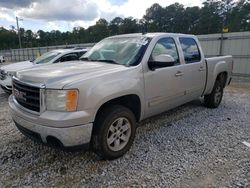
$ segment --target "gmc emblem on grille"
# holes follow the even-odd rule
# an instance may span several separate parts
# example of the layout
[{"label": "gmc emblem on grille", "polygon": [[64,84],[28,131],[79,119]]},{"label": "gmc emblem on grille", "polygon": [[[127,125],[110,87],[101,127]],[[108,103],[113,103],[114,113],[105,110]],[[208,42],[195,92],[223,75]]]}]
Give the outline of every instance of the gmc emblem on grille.
[{"label": "gmc emblem on grille", "polygon": [[25,99],[26,93],[21,91],[20,91],[16,89],[14,89],[14,96],[18,99],[20,99],[26,101],[26,97]]}]

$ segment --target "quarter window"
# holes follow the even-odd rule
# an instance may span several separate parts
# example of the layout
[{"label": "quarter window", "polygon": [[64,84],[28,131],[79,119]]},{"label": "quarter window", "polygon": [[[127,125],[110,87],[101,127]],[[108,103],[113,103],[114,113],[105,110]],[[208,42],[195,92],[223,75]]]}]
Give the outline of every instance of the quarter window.
[{"label": "quarter window", "polygon": [[195,40],[191,38],[180,38],[179,40],[184,54],[184,58],[186,63],[192,63],[199,62],[201,59],[201,57],[199,49],[197,44]]},{"label": "quarter window", "polygon": [[176,45],[174,39],[172,38],[163,38],[159,40],[156,44],[152,52],[151,56],[151,60],[154,60],[156,56],[165,54],[167,55],[171,55],[174,59],[176,64],[179,64],[179,58]]}]

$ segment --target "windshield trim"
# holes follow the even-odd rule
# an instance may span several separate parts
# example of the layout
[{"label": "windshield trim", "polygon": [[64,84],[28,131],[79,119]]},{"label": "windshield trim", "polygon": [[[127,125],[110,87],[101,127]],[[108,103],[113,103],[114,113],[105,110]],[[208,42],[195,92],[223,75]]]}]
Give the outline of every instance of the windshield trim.
[{"label": "windshield trim", "polygon": [[146,45],[143,45],[141,49],[139,49],[143,51],[142,52],[138,58],[133,64],[129,64],[128,66],[136,66],[140,64],[148,48],[148,47],[151,42],[152,38],[150,37],[146,37],[146,38],[148,41]]},{"label": "windshield trim", "polygon": [[[152,39],[153,38],[145,36],[141,35],[143,36],[122,37],[118,37],[112,38],[113,37],[106,38],[99,42],[90,50],[78,59],[84,61],[97,61],[107,63],[111,63],[110,61],[114,61],[113,65],[114,64],[122,65],[127,66],[133,66],[138,65],[141,61],[146,51],[148,46]],[[101,54],[102,50],[105,51],[114,51],[114,55],[110,57],[109,56],[105,57],[106,55],[102,53]],[[117,46],[112,46],[113,44],[111,43],[115,43],[115,39],[120,40],[120,41],[116,42],[121,44],[119,44],[118,45],[118,49],[117,51]],[[124,55],[127,53],[130,54],[129,52],[134,49],[134,53],[130,53],[132,54],[128,56]],[[128,46],[131,44],[135,44],[137,45],[135,46]],[[95,53],[100,56],[94,56]],[[125,43],[124,45],[123,47],[123,43]],[[119,49],[119,45],[120,45],[120,49]],[[124,59],[120,59],[120,57],[122,58]],[[109,61],[109,62],[105,62],[105,61]],[[104,42],[107,41],[107,43]],[[137,46],[138,43],[139,46]],[[128,40],[131,39],[130,41]]]}]

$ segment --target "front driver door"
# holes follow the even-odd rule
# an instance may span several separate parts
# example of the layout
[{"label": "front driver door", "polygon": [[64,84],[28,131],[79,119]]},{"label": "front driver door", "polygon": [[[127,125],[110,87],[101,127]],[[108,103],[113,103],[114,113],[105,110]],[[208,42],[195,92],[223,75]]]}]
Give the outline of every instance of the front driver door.
[{"label": "front driver door", "polygon": [[180,64],[180,60],[177,49],[176,44],[174,38],[169,37],[159,39],[152,51],[150,58],[150,60],[154,60],[157,55],[163,55],[161,54],[171,55],[175,60],[175,66],[159,68],[155,70],[149,70],[144,73],[145,87],[146,108],[145,112],[145,116],[148,117],[162,112],[179,105],[183,102],[185,87],[182,85],[183,81],[183,71],[182,64]]}]

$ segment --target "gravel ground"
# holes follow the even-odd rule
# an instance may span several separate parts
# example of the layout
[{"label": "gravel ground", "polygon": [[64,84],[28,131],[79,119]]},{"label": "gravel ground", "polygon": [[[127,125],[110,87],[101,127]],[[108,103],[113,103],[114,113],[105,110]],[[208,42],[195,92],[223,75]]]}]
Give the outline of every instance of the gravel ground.
[{"label": "gravel ground", "polygon": [[35,143],[21,135],[14,126],[8,111],[7,99],[8,95],[3,93],[0,89],[0,187],[17,187],[21,186],[44,187],[154,187],[250,187],[250,148],[242,143],[245,141],[250,143],[250,83],[237,79],[226,89],[222,103],[218,109],[208,109],[202,106],[201,101],[195,101],[142,122],[140,127],[138,128],[135,142],[130,151],[122,158],[112,161],[101,161],[96,155],[91,152],[65,152],[57,150]]}]

